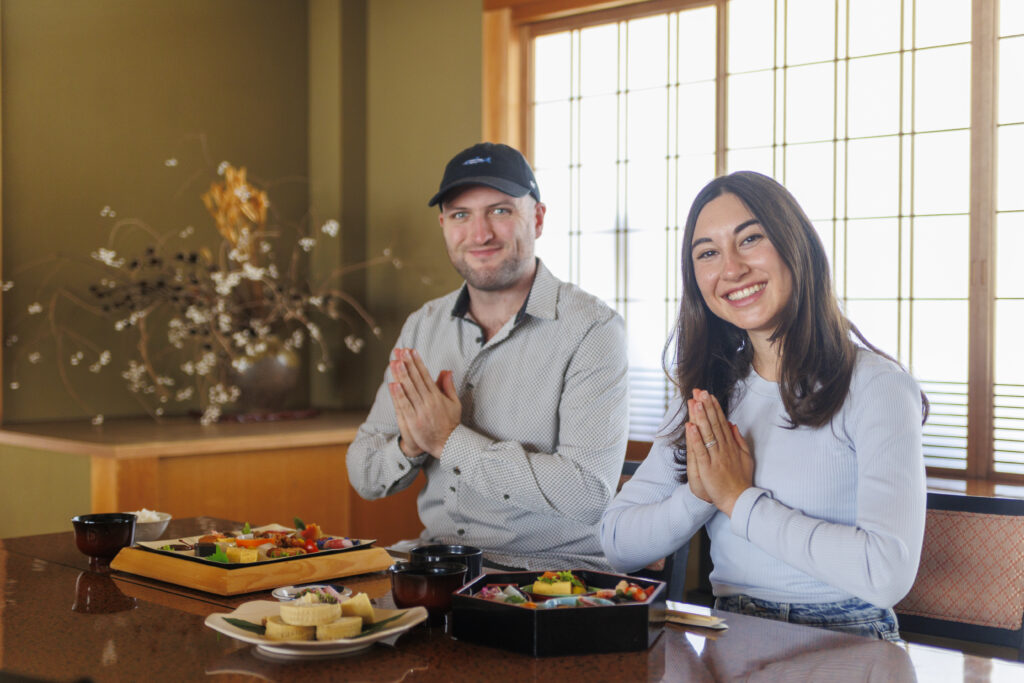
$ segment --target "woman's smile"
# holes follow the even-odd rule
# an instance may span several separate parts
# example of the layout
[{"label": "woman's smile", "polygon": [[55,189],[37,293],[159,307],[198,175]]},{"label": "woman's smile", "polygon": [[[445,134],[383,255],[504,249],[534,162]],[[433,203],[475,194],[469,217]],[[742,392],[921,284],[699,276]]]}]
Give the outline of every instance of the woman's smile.
[{"label": "woman's smile", "polygon": [[727,299],[732,302],[738,303],[764,290],[766,283],[760,283],[737,290],[731,292],[726,295]]}]

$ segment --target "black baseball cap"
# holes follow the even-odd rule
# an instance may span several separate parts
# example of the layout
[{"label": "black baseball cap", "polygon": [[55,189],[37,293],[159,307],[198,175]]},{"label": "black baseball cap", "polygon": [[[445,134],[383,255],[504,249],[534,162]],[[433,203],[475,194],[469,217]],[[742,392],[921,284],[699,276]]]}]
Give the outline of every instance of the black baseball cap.
[{"label": "black baseball cap", "polygon": [[532,195],[536,201],[540,201],[539,189],[533,171],[524,156],[517,150],[505,144],[486,142],[481,142],[460,152],[448,162],[438,191],[430,200],[427,206],[433,206],[441,202],[448,192],[459,187],[471,185],[484,185],[498,190],[513,197],[521,197],[527,194]]}]

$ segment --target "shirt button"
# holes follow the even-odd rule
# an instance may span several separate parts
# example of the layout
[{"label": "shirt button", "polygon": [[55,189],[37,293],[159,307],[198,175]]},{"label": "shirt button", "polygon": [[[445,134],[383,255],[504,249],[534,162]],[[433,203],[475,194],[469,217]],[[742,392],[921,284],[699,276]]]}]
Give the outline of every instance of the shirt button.
[{"label": "shirt button", "polygon": [[476,388],[475,387],[474,383],[470,382],[471,383],[467,383],[467,388],[472,389]]},{"label": "shirt button", "polygon": [[510,499],[510,495],[508,494],[504,494],[503,498],[506,500]]},{"label": "shirt button", "polygon": [[460,536],[465,534],[465,530],[463,529],[458,529],[457,532]]},{"label": "shirt button", "polygon": [[460,468],[456,467],[453,470],[454,474],[459,475],[461,474],[461,472]]},{"label": "shirt button", "polygon": [[401,463],[398,466],[399,469],[403,471],[405,470],[405,465]]},{"label": "shirt button", "polygon": [[455,492],[456,490],[456,488],[452,486],[449,487],[449,488],[451,492]]}]

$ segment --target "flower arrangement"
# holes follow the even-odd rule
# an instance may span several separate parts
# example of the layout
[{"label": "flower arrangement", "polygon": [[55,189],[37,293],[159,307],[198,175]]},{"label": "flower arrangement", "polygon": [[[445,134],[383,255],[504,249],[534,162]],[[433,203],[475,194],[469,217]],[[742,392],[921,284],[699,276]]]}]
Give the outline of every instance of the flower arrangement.
[{"label": "flower arrangement", "polygon": [[[192,227],[162,235],[138,220],[118,220],[110,231],[107,246],[94,250],[89,261],[101,274],[85,293],[61,288],[47,299],[48,305],[35,301],[28,306],[29,317],[47,313],[50,335],[57,339],[60,375],[72,397],[88,409],[74,388],[65,363],[99,373],[112,363],[112,352],[93,343],[87,336],[58,330],[58,303],[64,300],[111,322],[118,333],[134,334],[134,355],[120,372],[128,388],[148,413],[159,418],[172,403],[199,402],[202,424],[214,423],[241,397],[238,376],[264,354],[293,354],[308,342],[313,345],[312,360],[321,373],[332,364],[318,319],[341,320],[353,331],[343,339],[348,350],[358,354],[365,343],[360,328],[379,338],[382,332],[368,311],[339,285],[343,274],[385,262],[399,269],[403,264],[388,251],[363,263],[338,267],[314,284],[304,276],[307,258],[319,241],[336,238],[341,227],[335,219],[324,222],[315,236],[299,231],[286,262],[278,260],[277,243],[282,231],[268,226],[269,195],[246,178],[246,170],[224,162],[218,168],[218,176],[201,196],[221,238],[216,249],[183,247],[195,231]],[[148,237],[145,248],[125,256],[114,248],[124,231],[140,230]],[[26,350],[29,362],[38,363],[42,354],[31,348]],[[74,351],[61,353],[65,337],[73,341]],[[20,344],[17,334],[6,338],[8,348]],[[103,423],[102,413],[93,415],[93,424]],[[16,391],[20,385],[15,377],[8,386]],[[113,210],[106,206],[101,215],[113,217]],[[2,283],[5,292],[15,285],[10,281]]]}]

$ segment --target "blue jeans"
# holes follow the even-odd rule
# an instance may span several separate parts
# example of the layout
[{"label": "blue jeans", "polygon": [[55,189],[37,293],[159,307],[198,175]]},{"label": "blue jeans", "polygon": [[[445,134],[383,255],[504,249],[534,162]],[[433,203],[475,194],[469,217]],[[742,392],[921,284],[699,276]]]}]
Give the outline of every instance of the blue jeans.
[{"label": "blue jeans", "polygon": [[780,603],[758,599],[744,595],[715,598],[715,609],[800,624],[830,629],[897,643],[902,642],[899,635],[897,618],[892,609],[880,608],[857,598],[831,603]]}]

